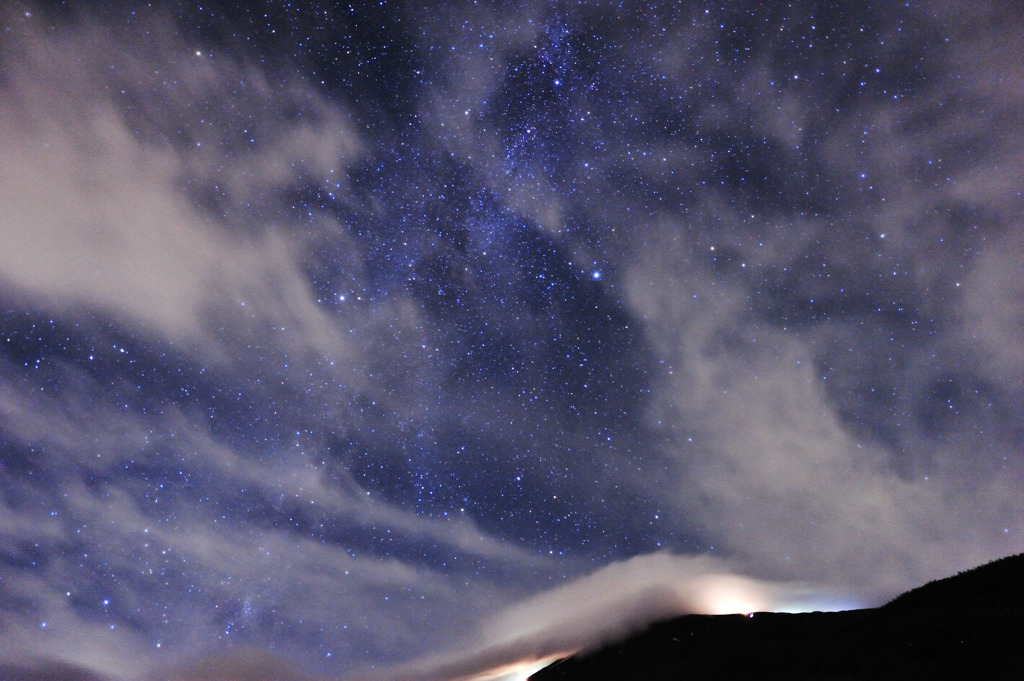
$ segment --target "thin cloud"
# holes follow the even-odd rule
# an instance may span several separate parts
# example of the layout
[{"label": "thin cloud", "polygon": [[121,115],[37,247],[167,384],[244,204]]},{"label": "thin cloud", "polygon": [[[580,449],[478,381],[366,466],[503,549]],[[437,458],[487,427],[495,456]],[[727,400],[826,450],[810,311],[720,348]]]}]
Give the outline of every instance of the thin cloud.
[{"label": "thin cloud", "polygon": [[[0,162],[0,189],[6,209],[0,225],[6,243],[0,258],[0,281],[31,303],[74,314],[86,308],[132,322],[143,332],[167,341],[218,343],[217,326],[253,324],[297,327],[310,347],[345,361],[349,348],[339,344],[334,322],[315,305],[315,295],[303,273],[300,245],[274,234],[286,212],[279,195],[305,177],[340,193],[346,164],[358,159],[360,142],[340,114],[309,91],[270,86],[262,75],[223,56],[216,59],[193,55],[166,24],[156,26],[153,38],[127,33],[126,40],[147,43],[145,51],[111,51],[103,26],[87,24],[48,35],[26,29],[14,35],[7,51],[26,54],[6,70],[5,98],[0,108],[0,129],[9,143]],[[262,144],[228,138],[241,122],[260,135]],[[225,100],[206,115],[195,107],[196,100],[208,101],[212,91]],[[290,120],[279,117],[282,101],[308,113]],[[224,82],[236,82],[234,97],[222,95]],[[208,189],[217,198],[211,205],[201,200]],[[203,189],[189,195],[186,178]],[[233,225],[244,219],[244,230]]]}]

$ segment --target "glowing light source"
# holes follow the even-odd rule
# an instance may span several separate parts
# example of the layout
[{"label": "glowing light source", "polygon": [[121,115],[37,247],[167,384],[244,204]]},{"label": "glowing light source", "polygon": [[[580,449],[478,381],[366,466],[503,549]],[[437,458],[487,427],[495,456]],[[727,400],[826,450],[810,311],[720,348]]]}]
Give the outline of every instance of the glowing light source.
[{"label": "glowing light source", "polygon": [[526,661],[509,664],[483,673],[473,677],[469,681],[526,681],[530,675],[542,669],[561,657],[561,655],[537,660]]}]

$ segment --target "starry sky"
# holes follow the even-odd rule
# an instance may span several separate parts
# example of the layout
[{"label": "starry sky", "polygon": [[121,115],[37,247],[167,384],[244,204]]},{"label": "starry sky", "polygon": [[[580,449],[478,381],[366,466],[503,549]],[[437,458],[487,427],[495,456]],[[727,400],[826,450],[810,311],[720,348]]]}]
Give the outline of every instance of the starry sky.
[{"label": "starry sky", "polygon": [[647,620],[676,613],[871,606],[913,585],[1024,549],[1024,120],[1024,10],[1015,2],[561,2],[193,2],[4,4],[0,19],[0,669],[15,679],[43,671],[77,681],[156,679],[388,679],[521,678],[514,665],[605,641]]}]

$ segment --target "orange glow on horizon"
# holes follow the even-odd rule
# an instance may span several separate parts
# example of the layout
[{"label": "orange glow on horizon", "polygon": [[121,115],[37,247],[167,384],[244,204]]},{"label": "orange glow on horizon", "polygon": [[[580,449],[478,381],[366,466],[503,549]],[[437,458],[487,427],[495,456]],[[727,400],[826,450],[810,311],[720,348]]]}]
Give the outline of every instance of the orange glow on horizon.
[{"label": "orange glow on horizon", "polygon": [[526,681],[530,675],[559,659],[574,654],[574,650],[549,656],[539,660],[533,659],[512,663],[480,673],[466,679],[464,681]]}]

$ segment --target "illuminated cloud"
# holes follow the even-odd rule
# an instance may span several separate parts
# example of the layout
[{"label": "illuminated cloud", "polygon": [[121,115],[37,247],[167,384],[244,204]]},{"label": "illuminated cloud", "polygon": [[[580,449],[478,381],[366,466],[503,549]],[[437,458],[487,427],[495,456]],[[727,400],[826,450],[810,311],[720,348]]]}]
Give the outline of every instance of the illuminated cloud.
[{"label": "illuminated cloud", "polygon": [[734,574],[729,563],[706,556],[684,556],[656,553],[611,564],[567,584],[543,592],[505,608],[483,621],[477,640],[470,641],[471,652],[423,659],[367,678],[432,680],[469,679],[476,681],[524,678],[522,670],[574,652],[595,648],[639,630],[656,620],[692,613],[713,614],[748,613],[762,611],[801,611],[801,605],[829,603],[833,608],[840,602],[832,592],[808,585],[775,583]]}]

